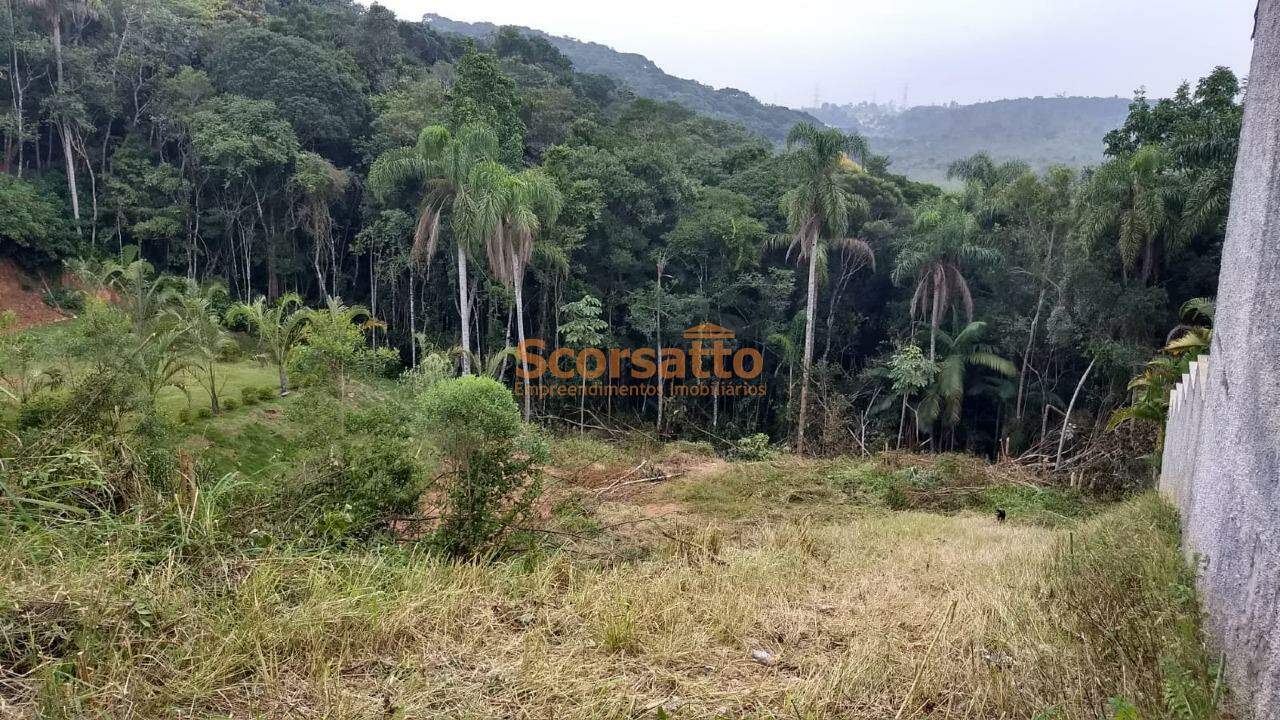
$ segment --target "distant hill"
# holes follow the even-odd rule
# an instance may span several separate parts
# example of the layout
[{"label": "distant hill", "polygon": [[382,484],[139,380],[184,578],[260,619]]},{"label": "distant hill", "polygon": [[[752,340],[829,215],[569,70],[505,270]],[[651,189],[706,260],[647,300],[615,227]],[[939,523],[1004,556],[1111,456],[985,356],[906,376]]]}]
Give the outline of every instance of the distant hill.
[{"label": "distant hill", "polygon": [[[700,114],[740,124],[775,142],[781,142],[794,124],[801,122],[818,122],[814,117],[790,108],[762,103],[749,94],[732,88],[716,89],[698,82],[669,75],[642,54],[620,52],[601,44],[552,35],[536,29],[520,28],[524,32],[544,37],[568,57],[579,72],[605,75],[625,85],[638,96],[663,101],[673,101]],[[471,23],[456,21],[434,14],[427,14],[424,19],[436,30],[481,39],[491,36],[500,27],[492,23]]]},{"label": "distant hill", "polygon": [[859,104],[823,106],[803,109],[827,124],[867,136],[873,152],[890,156],[893,170],[920,181],[945,182],[946,167],[953,161],[984,150],[998,160],[1020,159],[1039,170],[1058,163],[1078,167],[1101,162],[1104,134],[1123,123],[1130,100],[1122,98],[1077,97],[1036,97],[1002,100],[966,105],[921,106],[902,110],[891,105]]},{"label": "distant hill", "polygon": [[[1104,134],[1124,122],[1130,100],[1123,98],[1075,97],[1034,97],[961,105],[918,106],[903,110],[894,106],[865,103],[795,109],[763,103],[744,91],[728,88],[718,90],[702,83],[669,75],[642,54],[620,52],[607,46],[521,27],[522,32],[544,37],[568,57],[578,71],[608,76],[642,97],[675,102],[698,113],[739,124],[775,142],[782,142],[790,128],[798,122],[824,123],[866,136],[874,152],[891,157],[893,170],[916,180],[946,184],[945,174],[949,163],[984,150],[998,160],[1020,159],[1039,171],[1055,163],[1079,167],[1101,161]],[[428,13],[424,19],[436,30],[482,40],[491,37],[501,26],[488,22],[468,23]]]}]

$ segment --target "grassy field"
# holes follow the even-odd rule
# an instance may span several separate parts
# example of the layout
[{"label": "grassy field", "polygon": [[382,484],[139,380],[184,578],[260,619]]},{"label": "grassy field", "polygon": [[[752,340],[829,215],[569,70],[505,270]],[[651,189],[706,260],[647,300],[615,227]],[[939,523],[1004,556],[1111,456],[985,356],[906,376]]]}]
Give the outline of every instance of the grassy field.
[{"label": "grassy field", "polygon": [[[21,717],[208,717],[425,718],[824,717],[1087,718],[1107,716],[1128,701],[1162,718],[1170,691],[1203,703],[1213,676],[1198,642],[1194,594],[1176,547],[1176,517],[1152,496],[1100,510],[1076,506],[1092,519],[1048,522],[1030,513],[1002,524],[980,509],[894,511],[846,478],[867,463],[799,461],[734,464],[677,449],[642,457],[638,463],[665,479],[625,484],[635,452],[573,439],[557,454],[583,461],[560,469],[549,490],[548,542],[520,556],[489,564],[455,564],[403,545],[300,550],[286,545],[229,550],[211,545],[194,509],[177,547],[157,542],[148,526],[130,521],[5,530],[0,568],[0,655],[11,669],[0,677],[0,710]],[[210,422],[205,440],[263,432],[260,418]],[[251,460],[274,440],[241,444],[227,461]],[[907,468],[908,457],[873,461]]]},{"label": "grassy field", "polygon": [[[272,494],[305,461],[322,465],[331,458],[299,449],[316,421],[313,388],[173,424],[175,448],[184,480],[170,491],[117,513],[42,521],[0,515],[0,718],[794,718],[1051,718],[1222,718],[1219,669],[1202,644],[1194,581],[1179,552],[1177,514],[1154,495],[1108,506],[1044,482],[1026,469],[960,455],[885,454],[862,458],[809,459],[782,454],[755,463],[725,459],[704,443],[657,443],[640,433],[607,441],[575,434],[551,437],[544,493],[516,551],[488,561],[454,562],[401,535],[321,542],[259,526]],[[250,360],[222,364],[223,397],[240,399],[240,387],[274,386],[275,370]],[[405,412],[384,387],[361,385],[352,404],[366,413]],[[160,401],[172,418],[206,405],[208,397],[170,389]],[[69,324],[37,329],[55,344]],[[351,429],[357,444],[380,441]]]}]

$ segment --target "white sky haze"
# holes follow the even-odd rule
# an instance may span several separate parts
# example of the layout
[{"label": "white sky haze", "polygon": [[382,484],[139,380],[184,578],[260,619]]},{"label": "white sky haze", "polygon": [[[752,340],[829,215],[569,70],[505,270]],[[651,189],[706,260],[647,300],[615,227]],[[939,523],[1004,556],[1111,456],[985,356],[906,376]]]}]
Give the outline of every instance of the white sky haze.
[{"label": "white sky haze", "polygon": [[1193,82],[1216,65],[1227,65],[1243,77],[1248,67],[1255,0],[789,0],[766,2],[675,0],[612,2],[605,0],[381,0],[403,19],[417,20],[430,11],[457,20],[522,25],[643,54],[671,74],[719,87],[737,87],[767,102],[795,106],[811,104],[816,90],[821,100],[839,103],[862,100],[901,101],[905,84],[911,105],[1043,95],[1127,95],[1144,85],[1152,96],[1168,95],[1183,78]]}]

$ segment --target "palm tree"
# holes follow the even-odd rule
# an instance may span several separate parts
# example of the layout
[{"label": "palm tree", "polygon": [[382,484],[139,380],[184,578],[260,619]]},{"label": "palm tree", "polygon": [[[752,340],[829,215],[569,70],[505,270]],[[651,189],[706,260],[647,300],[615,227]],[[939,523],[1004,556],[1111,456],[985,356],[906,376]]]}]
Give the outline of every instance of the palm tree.
[{"label": "palm tree", "polygon": [[179,315],[172,313],[172,326],[151,334],[136,353],[132,354],[129,359],[141,381],[150,410],[154,410],[160,392],[167,387],[177,387],[186,391],[180,379],[182,375],[193,367],[186,350],[188,328]]},{"label": "palm tree", "polygon": [[802,359],[801,390],[797,430],[797,449],[803,449],[815,326],[818,275],[819,243],[822,238],[838,238],[843,236],[848,227],[851,208],[857,201],[840,187],[837,178],[849,151],[855,148],[855,139],[835,129],[820,129],[807,122],[793,126],[787,137],[788,148],[795,149],[791,156],[798,178],[798,184],[784,194],[781,203],[787,217],[791,248],[798,249],[799,259],[808,261],[805,337]]},{"label": "palm tree", "polygon": [[[466,199],[469,180],[477,164],[495,159],[499,151],[497,138],[492,129],[480,124],[467,124],[453,134],[443,126],[430,126],[422,130],[415,146],[388,151],[379,157],[371,167],[368,182],[376,197],[384,199],[399,191],[407,183],[415,183],[421,195],[411,254],[412,264],[417,267],[427,267],[438,243],[441,221],[446,209],[451,209],[456,219]],[[454,234],[458,277],[458,297],[462,348],[470,350],[470,314],[467,272],[467,255],[476,248],[469,247],[465,237],[455,229]],[[470,372],[470,357],[464,353],[462,359],[464,374]]]},{"label": "palm tree", "polygon": [[918,214],[912,232],[903,242],[892,275],[893,282],[900,283],[913,278],[915,286],[911,302],[912,320],[928,314],[930,327],[929,360],[936,358],[936,337],[945,310],[958,305],[965,313],[966,321],[972,321],[973,309],[972,295],[963,271],[967,265],[992,264],[1000,258],[998,252],[977,242],[978,228],[975,218],[949,200],[943,199],[928,206]]},{"label": "palm tree", "polygon": [[1174,236],[1174,214],[1170,206],[1176,195],[1166,172],[1169,163],[1165,151],[1159,147],[1148,145],[1140,148],[1130,157],[1117,158],[1105,163],[1096,170],[1084,188],[1081,205],[1080,231],[1086,241],[1095,242],[1114,237],[1126,275],[1137,267],[1139,279],[1144,282],[1158,279],[1161,243],[1166,235]]},{"label": "palm tree", "polygon": [[[497,162],[487,161],[476,166],[471,174],[462,223],[467,235],[484,247],[490,270],[494,277],[514,291],[518,347],[523,347],[526,339],[523,304],[523,278],[533,253],[536,235],[544,228],[556,221],[563,203],[561,193],[546,175],[535,169],[514,173]],[[526,391],[523,397],[524,420],[529,420],[531,413],[531,395]],[[520,355],[520,363],[527,368],[524,356]]]},{"label": "palm tree", "polygon": [[106,263],[100,275],[100,282],[109,289],[130,319],[134,333],[140,339],[145,338],[148,329],[180,296],[182,287],[175,278],[164,276],[157,277],[155,268],[145,260],[134,260],[125,264],[113,261]]},{"label": "palm tree", "polygon": [[[23,0],[42,15],[50,26],[52,46],[54,51],[56,70],[57,92],[61,95],[65,90],[65,84],[62,39],[62,20],[64,15],[77,19],[97,17],[99,3],[95,0]],[[70,131],[67,118],[60,118],[56,121],[61,135],[68,187],[74,217],[78,230],[80,217],[71,142]]]},{"label": "palm tree", "polygon": [[220,286],[202,288],[193,281],[189,281],[186,290],[178,299],[178,305],[175,311],[186,329],[184,334],[186,351],[197,381],[209,394],[211,412],[215,415],[220,413],[219,393],[220,387],[217,375],[217,362],[222,355],[235,344],[211,300],[218,294],[226,292]]},{"label": "palm tree", "polygon": [[365,331],[385,325],[374,317],[364,306],[346,306],[340,298],[330,297],[324,307],[311,311],[303,331],[307,347],[306,361],[334,381],[338,400],[339,426],[345,428],[345,415],[348,384],[352,376],[371,369],[377,362],[377,357],[365,344]]},{"label": "palm tree", "polygon": [[970,368],[984,369],[1010,379],[1017,375],[1017,368],[1011,361],[997,355],[993,347],[980,341],[987,327],[986,322],[968,322],[954,337],[941,330],[932,333],[942,340],[942,353],[937,372],[918,408],[919,425],[921,429],[929,429],[941,418],[943,426],[953,431],[961,418],[962,405],[966,392],[966,377]]},{"label": "palm tree", "polygon": [[279,298],[274,305],[268,306],[264,297],[259,297],[253,304],[239,304],[230,310],[226,319],[227,323],[244,322],[252,331],[256,332],[263,357],[276,366],[278,371],[280,397],[289,395],[286,367],[291,351],[302,342],[306,326],[311,316],[311,311],[305,307],[301,296],[295,293],[287,293]]}]

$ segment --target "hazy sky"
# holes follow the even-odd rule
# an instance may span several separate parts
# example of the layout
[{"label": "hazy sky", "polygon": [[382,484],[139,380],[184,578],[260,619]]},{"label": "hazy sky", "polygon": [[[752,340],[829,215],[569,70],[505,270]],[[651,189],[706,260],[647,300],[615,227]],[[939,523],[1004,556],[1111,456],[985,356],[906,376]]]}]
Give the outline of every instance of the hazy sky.
[{"label": "hazy sky", "polygon": [[794,106],[811,104],[816,90],[822,101],[901,100],[905,84],[910,105],[1038,95],[1128,95],[1140,85],[1156,96],[1169,94],[1181,79],[1195,80],[1216,65],[1227,65],[1242,75],[1247,73],[1255,0],[835,0],[771,0],[767,3],[724,0],[652,0],[621,2],[603,0],[381,0],[404,19],[416,20],[429,11],[459,20],[523,25],[644,54],[670,74],[745,90],[766,101]]}]

